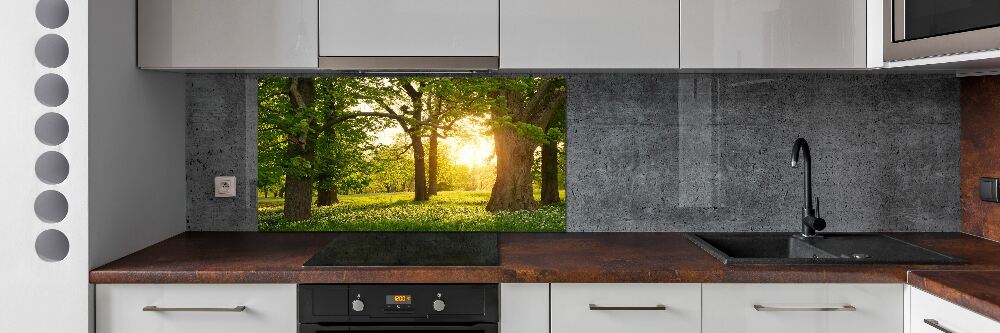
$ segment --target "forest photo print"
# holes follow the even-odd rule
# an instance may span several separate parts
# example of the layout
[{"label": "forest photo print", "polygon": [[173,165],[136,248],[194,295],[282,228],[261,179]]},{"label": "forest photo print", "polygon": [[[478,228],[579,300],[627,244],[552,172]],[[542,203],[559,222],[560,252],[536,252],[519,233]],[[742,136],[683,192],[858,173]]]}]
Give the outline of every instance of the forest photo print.
[{"label": "forest photo print", "polygon": [[564,78],[332,77],[269,77],[258,80],[258,211],[260,231],[483,231],[544,232],[565,230],[565,125],[566,84]]}]

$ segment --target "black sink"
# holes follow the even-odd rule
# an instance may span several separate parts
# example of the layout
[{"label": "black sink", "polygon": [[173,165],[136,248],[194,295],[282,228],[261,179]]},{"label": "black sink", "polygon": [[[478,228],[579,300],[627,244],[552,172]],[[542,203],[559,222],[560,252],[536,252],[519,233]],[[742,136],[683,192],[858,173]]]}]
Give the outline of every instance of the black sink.
[{"label": "black sink", "polygon": [[878,234],[853,234],[839,233],[827,234],[814,238],[803,238],[791,233],[691,233],[686,236],[694,243],[727,265],[734,264],[964,264],[964,260],[939,253],[889,236]]}]

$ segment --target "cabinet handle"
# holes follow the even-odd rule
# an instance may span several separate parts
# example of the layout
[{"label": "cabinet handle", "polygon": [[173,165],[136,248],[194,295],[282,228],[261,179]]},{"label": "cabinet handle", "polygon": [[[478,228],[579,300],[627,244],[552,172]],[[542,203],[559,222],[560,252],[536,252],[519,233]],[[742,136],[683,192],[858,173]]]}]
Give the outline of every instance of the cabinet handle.
[{"label": "cabinet handle", "polygon": [[928,325],[942,332],[947,333],[956,333],[942,326],[937,320],[931,319],[924,319],[923,322]]},{"label": "cabinet handle", "polygon": [[667,306],[663,305],[647,306],[601,306],[593,304],[589,304],[589,309],[597,311],[609,311],[632,310],[666,310]]},{"label": "cabinet handle", "polygon": [[851,305],[847,305],[835,307],[772,307],[760,305],[759,304],[753,306],[756,311],[773,311],[777,312],[788,311],[857,311],[856,307]]},{"label": "cabinet handle", "polygon": [[246,310],[246,306],[238,306],[230,308],[166,308],[155,306],[146,306],[142,308],[142,311],[151,312],[242,312]]}]

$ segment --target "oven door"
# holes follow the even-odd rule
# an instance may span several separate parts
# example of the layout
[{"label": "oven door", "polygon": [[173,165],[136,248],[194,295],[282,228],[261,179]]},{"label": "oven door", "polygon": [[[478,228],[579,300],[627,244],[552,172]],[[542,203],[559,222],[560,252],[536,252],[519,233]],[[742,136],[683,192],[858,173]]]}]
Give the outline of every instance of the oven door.
[{"label": "oven door", "polygon": [[884,61],[897,61],[973,52],[1000,49],[1000,1],[994,0],[884,0]]},{"label": "oven door", "polygon": [[300,324],[299,333],[351,332],[381,333],[396,332],[436,332],[459,333],[498,333],[498,324],[480,323],[482,324],[462,325],[394,325],[348,326],[328,326],[313,324]]}]

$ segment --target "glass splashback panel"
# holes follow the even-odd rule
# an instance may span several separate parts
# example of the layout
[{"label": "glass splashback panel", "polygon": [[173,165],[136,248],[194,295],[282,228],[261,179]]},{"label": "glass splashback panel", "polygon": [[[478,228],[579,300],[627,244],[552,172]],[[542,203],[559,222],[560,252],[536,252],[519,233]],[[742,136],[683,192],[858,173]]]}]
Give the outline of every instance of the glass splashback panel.
[{"label": "glass splashback panel", "polygon": [[565,231],[566,139],[566,80],[561,77],[318,77],[265,77],[258,80],[257,187],[259,231],[551,232]]}]

